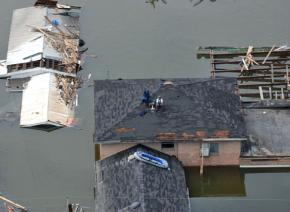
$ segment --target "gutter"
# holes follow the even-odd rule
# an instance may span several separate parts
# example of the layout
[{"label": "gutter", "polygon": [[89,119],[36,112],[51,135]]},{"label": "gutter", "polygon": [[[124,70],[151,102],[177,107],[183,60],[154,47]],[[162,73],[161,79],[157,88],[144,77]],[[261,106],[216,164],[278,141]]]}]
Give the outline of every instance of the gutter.
[{"label": "gutter", "polygon": [[258,168],[290,168],[290,164],[288,165],[240,165],[240,168],[242,169],[246,169],[255,168],[253,169]]}]

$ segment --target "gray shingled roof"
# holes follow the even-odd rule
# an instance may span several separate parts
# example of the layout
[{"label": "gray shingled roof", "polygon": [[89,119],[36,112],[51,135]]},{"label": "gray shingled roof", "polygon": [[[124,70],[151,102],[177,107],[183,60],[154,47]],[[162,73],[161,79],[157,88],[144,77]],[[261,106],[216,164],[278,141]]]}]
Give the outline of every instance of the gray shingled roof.
[{"label": "gray shingled roof", "polygon": [[[135,202],[140,202],[141,206],[133,211],[138,212],[168,211],[188,212],[188,198],[184,171],[180,162],[175,157],[167,155],[142,145],[136,145],[136,146],[116,154],[100,161],[96,161],[96,187],[95,194],[96,212],[106,212],[110,211],[115,212]],[[168,161],[171,170],[164,169],[139,161],[135,159],[129,162],[127,157],[137,151],[143,151],[164,159]]]},{"label": "gray shingled roof", "polygon": [[290,110],[286,109],[245,109],[245,118],[250,140],[252,143],[256,145],[260,148],[266,148],[274,154],[281,155],[290,155],[290,144],[289,140],[290,136]]},{"label": "gray shingled roof", "polygon": [[[206,132],[207,137],[214,137],[215,133],[220,130],[224,130],[229,132],[229,137],[246,137],[246,131],[244,121],[240,109],[240,101],[238,96],[234,94],[236,79],[228,78],[222,79],[170,79],[175,85],[163,85],[164,80],[157,79],[139,80],[101,80],[95,81],[95,141],[98,143],[127,141],[148,140],[155,140],[157,133],[176,133],[178,137],[184,133],[192,134],[197,131],[202,131]],[[140,97],[142,96],[145,89],[150,90],[154,97],[162,96],[164,100],[164,106],[160,112],[147,112],[144,116],[139,115],[148,109],[141,104]],[[117,132],[121,128],[128,129],[132,129],[125,132]]]}]

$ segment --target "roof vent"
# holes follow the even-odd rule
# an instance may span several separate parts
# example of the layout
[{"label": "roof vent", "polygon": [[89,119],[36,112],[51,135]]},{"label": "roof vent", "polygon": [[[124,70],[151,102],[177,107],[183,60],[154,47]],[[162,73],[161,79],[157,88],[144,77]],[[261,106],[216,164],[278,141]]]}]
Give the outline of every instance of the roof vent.
[{"label": "roof vent", "polygon": [[175,84],[171,81],[168,80],[164,82],[163,85],[173,85]]}]

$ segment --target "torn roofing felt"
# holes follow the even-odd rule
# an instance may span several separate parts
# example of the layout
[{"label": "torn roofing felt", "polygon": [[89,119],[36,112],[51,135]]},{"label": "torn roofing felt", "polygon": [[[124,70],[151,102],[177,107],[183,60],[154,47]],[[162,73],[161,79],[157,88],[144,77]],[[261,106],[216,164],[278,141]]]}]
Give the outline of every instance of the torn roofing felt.
[{"label": "torn roofing felt", "polygon": [[[184,171],[181,164],[176,157],[168,155],[139,144],[133,147],[96,162],[96,196],[95,200],[97,212],[117,211],[130,205],[134,202],[139,202],[141,206],[133,210],[137,212],[168,211],[175,211],[184,212],[188,211],[188,199]],[[128,157],[137,151],[142,151],[166,160],[169,164],[170,170],[164,169],[135,159],[128,161]]]},{"label": "torn roofing felt", "polygon": [[[236,80],[232,78],[224,78],[220,79],[171,79],[172,84],[168,82],[164,84],[164,80],[151,79],[145,80],[111,80],[95,81],[95,140],[97,143],[116,142],[120,141],[155,140],[158,135],[164,133],[174,133],[176,139],[180,138],[184,135],[192,135],[198,132],[203,132],[205,138],[216,137],[218,132],[223,131],[227,137],[237,137],[242,138],[246,137],[246,130],[244,121],[241,113],[239,97],[235,93],[235,88]],[[163,107],[157,112],[151,112],[146,106],[141,103],[140,97],[142,97],[144,90],[149,90],[154,99],[161,95],[164,101]]]}]

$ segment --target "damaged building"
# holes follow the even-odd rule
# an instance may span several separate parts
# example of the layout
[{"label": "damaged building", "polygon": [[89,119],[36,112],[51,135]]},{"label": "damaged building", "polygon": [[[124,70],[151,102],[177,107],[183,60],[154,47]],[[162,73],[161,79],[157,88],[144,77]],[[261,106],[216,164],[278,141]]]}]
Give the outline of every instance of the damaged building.
[{"label": "damaged building", "polygon": [[13,92],[23,92],[21,108],[20,121],[21,127],[31,127],[44,128],[69,126],[74,118],[74,109],[77,96],[77,90],[81,83],[78,73],[81,69],[82,62],[82,51],[80,47],[80,29],[79,27],[80,7],[64,5],[59,4],[55,1],[37,1],[33,7],[23,8],[14,10],[12,20],[7,55],[7,59],[0,64],[0,78],[7,78],[6,86],[8,91]]},{"label": "damaged building", "polygon": [[[100,157],[103,159],[141,143],[144,145],[169,155],[175,156],[182,162],[183,166],[239,166],[241,151],[247,151],[247,133],[244,120],[240,108],[240,102],[239,98],[235,93],[235,88],[236,80],[231,78],[226,79],[173,79],[169,80],[155,79],[133,80],[102,80],[95,81],[95,142],[100,145]],[[141,101],[144,90],[150,91],[151,99],[162,97],[164,102],[162,107],[158,110],[153,110]]]},{"label": "damaged building", "polygon": [[210,60],[211,70],[211,79],[217,79],[227,77],[232,77],[237,80],[235,88],[236,93],[239,97],[241,102],[241,108],[245,123],[250,147],[250,151],[241,158],[241,167],[290,167],[290,144],[289,140],[290,136],[289,132],[290,112],[289,89],[290,91],[289,76],[290,47],[286,46],[277,46],[273,45],[272,47],[257,47],[251,46],[243,48],[227,47],[198,47],[197,59],[204,58]]}]

